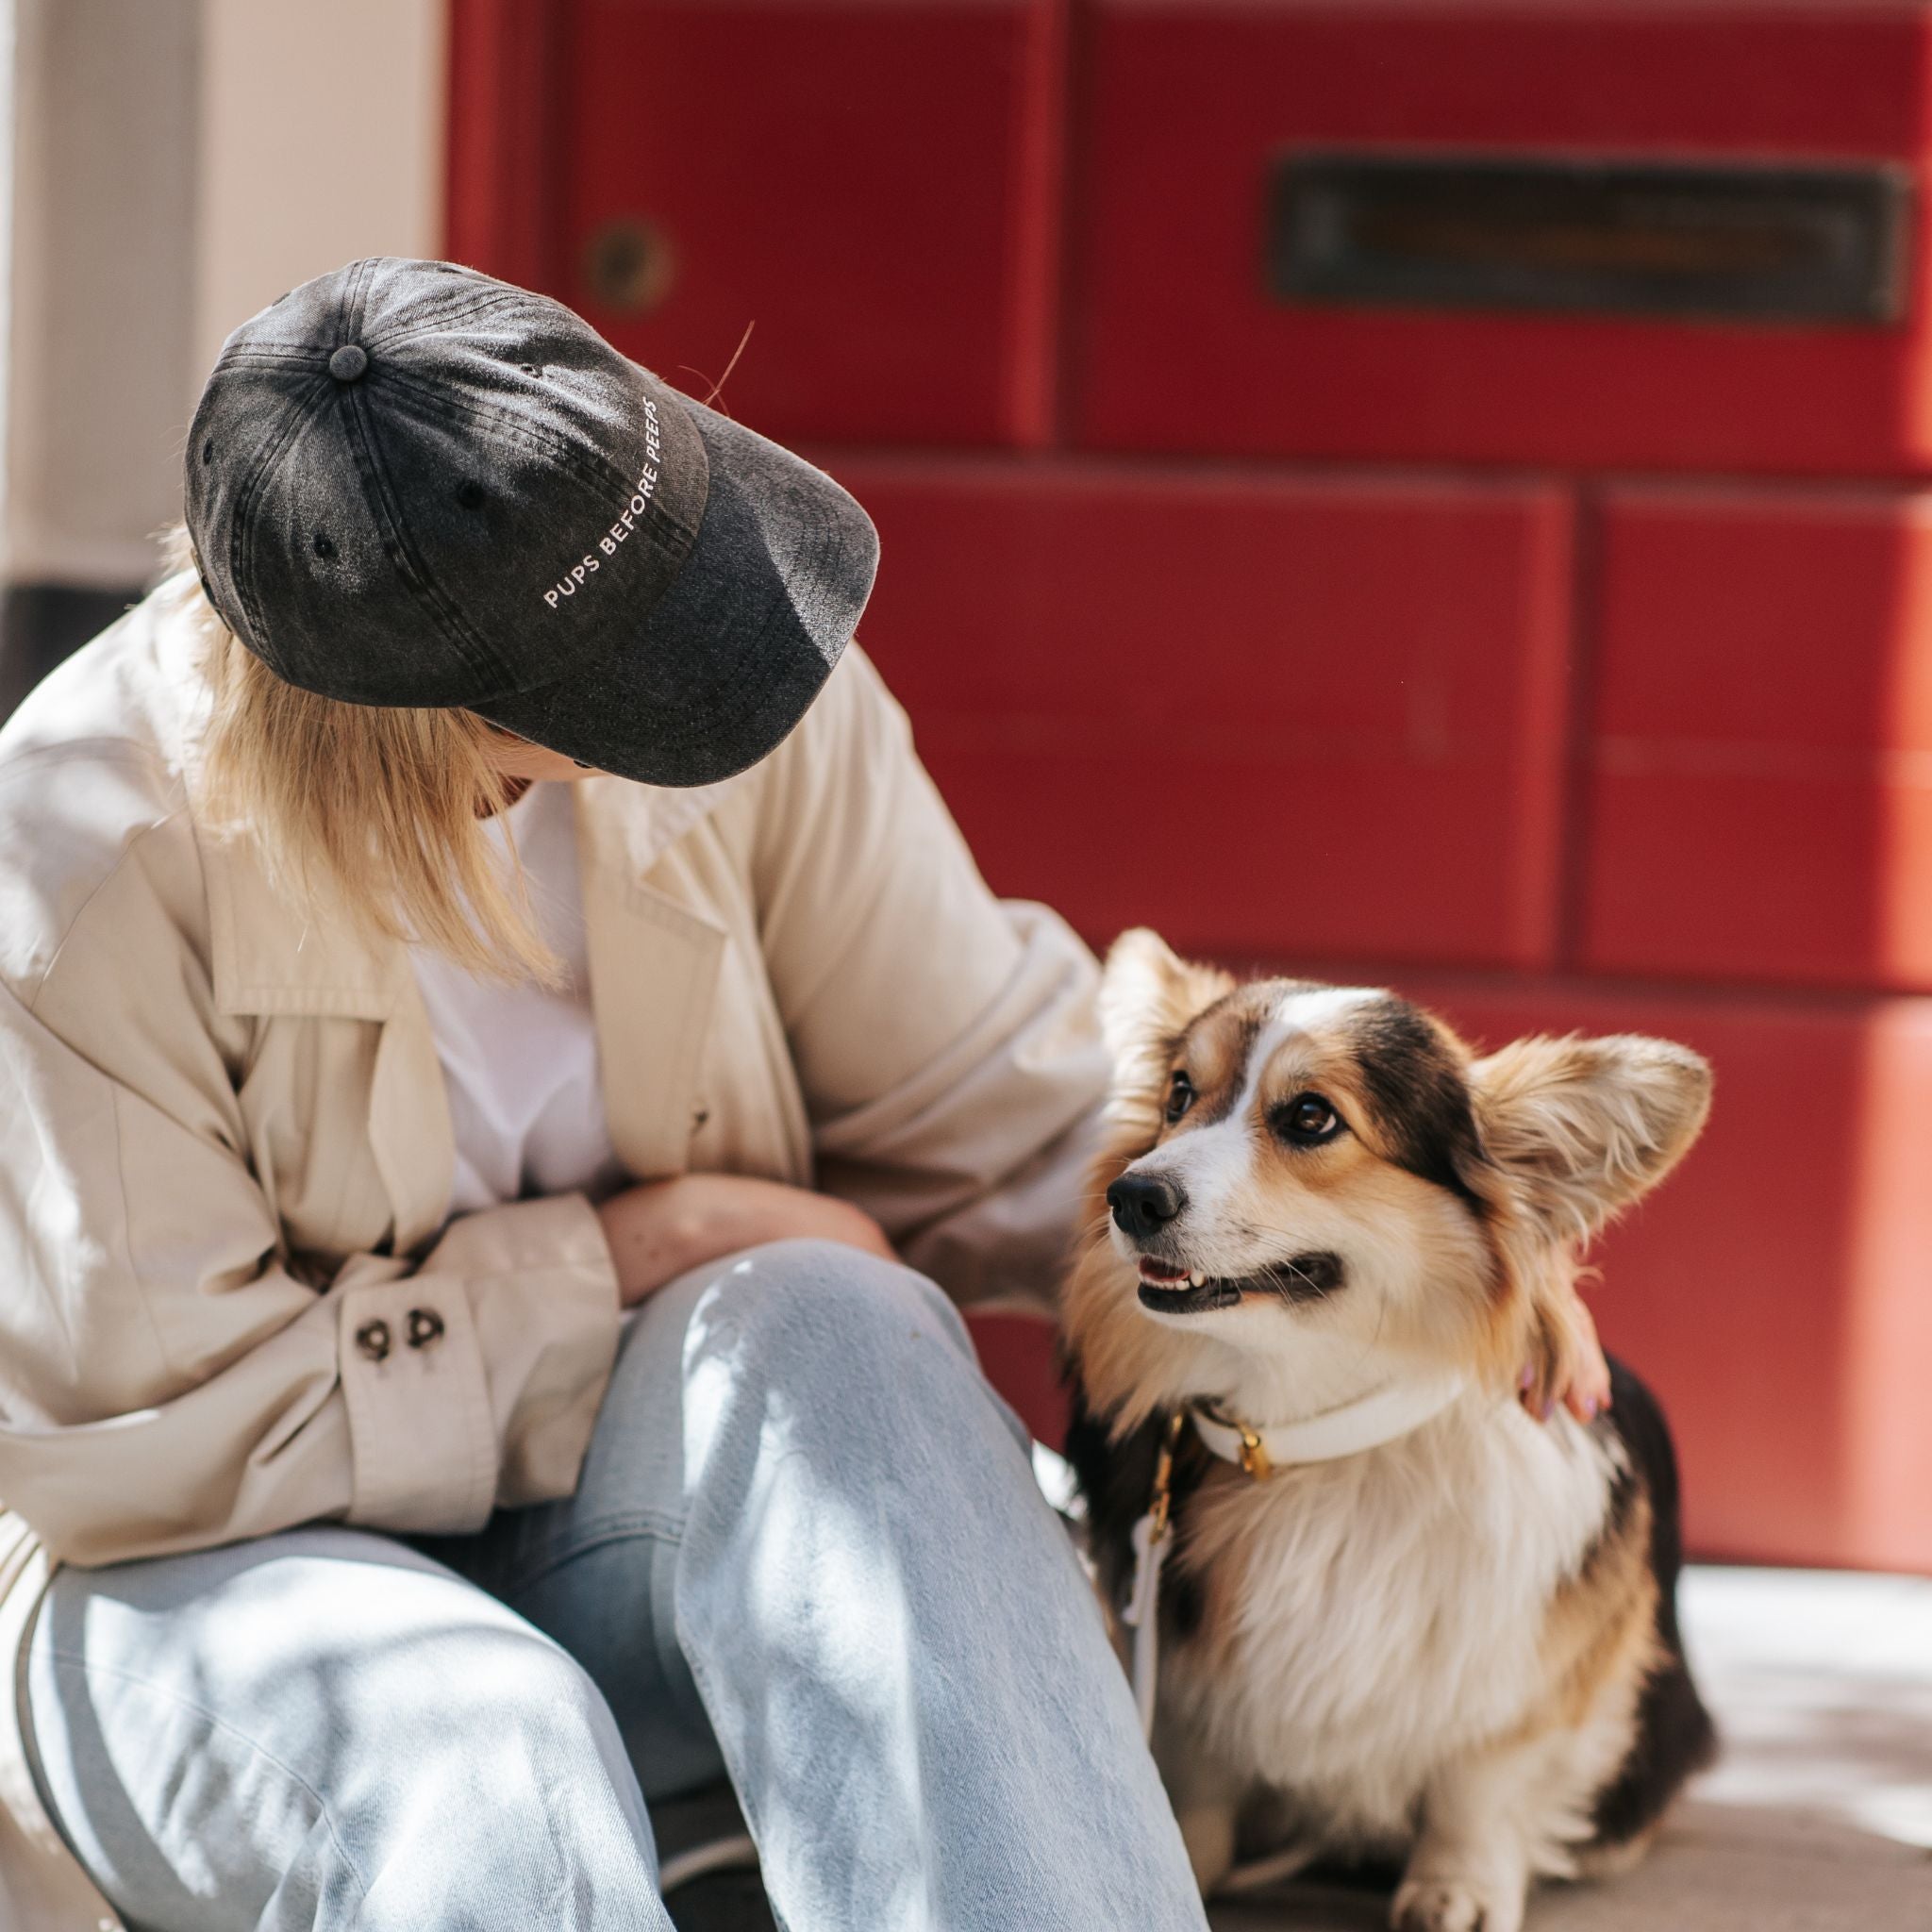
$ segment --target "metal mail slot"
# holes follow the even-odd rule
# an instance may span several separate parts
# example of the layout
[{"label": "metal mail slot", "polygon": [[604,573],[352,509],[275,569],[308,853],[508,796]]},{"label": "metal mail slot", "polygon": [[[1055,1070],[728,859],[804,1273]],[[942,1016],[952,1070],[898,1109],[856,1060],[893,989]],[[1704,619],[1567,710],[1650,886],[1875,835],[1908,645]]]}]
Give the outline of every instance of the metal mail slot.
[{"label": "metal mail slot", "polygon": [[1371,155],[1298,151],[1275,166],[1269,217],[1267,276],[1272,294],[1285,302],[1614,313],[1774,323],[1894,324],[1903,317],[1912,192],[1907,171],[1884,165],[1676,164],[1555,158]]}]

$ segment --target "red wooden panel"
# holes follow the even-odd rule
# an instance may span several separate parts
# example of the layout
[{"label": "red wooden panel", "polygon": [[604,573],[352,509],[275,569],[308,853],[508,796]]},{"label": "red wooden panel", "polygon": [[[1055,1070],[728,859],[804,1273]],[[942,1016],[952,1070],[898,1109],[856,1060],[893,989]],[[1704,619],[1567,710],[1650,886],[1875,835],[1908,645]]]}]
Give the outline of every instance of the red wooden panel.
[{"label": "red wooden panel", "polygon": [[[806,7],[795,0],[570,0],[565,32],[559,293],[623,349],[701,398],[724,372],[748,325],[757,326],[725,392],[731,410],[774,436],[1026,443],[1043,438],[1048,418],[1058,228],[1061,0],[857,0]],[[647,222],[670,253],[663,299],[644,313],[628,313],[600,298],[584,263],[607,223]]]},{"label": "red wooden panel", "polygon": [[1592,747],[1585,955],[1589,964],[1621,972],[1913,988],[1932,987],[1932,497],[1625,490],[1605,508],[1600,652]]},{"label": "red wooden panel", "polygon": [[448,108],[445,130],[446,182],[443,249],[447,258],[526,287],[554,287],[559,257],[556,228],[557,114],[562,92],[558,15],[549,0],[449,0]]},{"label": "red wooden panel", "polygon": [[1932,458],[1932,409],[1924,379],[1926,271],[1915,268],[1908,326],[1757,326],[1663,320],[1280,306],[1261,281],[1265,197],[1272,160],[1288,147],[1899,161],[1917,168],[1927,155],[1927,9],[1924,6],[1594,0],[1541,8],[1481,0],[1449,7],[1405,0],[1270,0],[1206,8],[1190,0],[1095,0],[1073,211],[1081,261],[1074,286],[1073,434],[1091,448],[1844,473],[1922,471]]},{"label": "red wooden panel", "polygon": [[1718,1074],[1712,1124],[1678,1173],[1599,1245],[1603,1280],[1589,1296],[1607,1342],[1641,1371],[1668,1407],[1685,1469],[1689,1540],[1699,1553],[1730,1558],[1932,1570],[1932,1407],[1923,1393],[1932,1334],[1932,1000],[1847,1003],[1615,993],[1574,984],[1490,989],[1412,978],[1403,987],[1491,1046],[1529,1030],[1641,1031],[1684,1041],[1710,1057]]},{"label": "red wooden panel", "polygon": [[996,888],[1050,901],[1098,940],[1137,920],[1163,924],[1181,942],[1232,955],[1292,945],[1304,953],[1541,964],[1552,956],[1564,719],[1569,511],[1555,489],[1394,477],[1375,481],[1168,470],[832,458],[832,467],[870,508],[882,530],[882,571],[861,634],[912,713],[923,751]]}]

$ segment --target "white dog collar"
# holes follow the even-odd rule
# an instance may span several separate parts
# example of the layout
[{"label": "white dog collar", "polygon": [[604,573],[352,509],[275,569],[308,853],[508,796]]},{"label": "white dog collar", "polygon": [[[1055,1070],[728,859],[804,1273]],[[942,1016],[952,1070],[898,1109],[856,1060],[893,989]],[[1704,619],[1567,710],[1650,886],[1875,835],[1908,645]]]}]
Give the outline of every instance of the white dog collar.
[{"label": "white dog collar", "polygon": [[1257,1427],[1230,1417],[1210,1403],[1194,1403],[1188,1411],[1197,1435],[1213,1454],[1242,1468],[1251,1476],[1263,1477],[1275,1468],[1337,1459],[1380,1446],[1413,1431],[1441,1412],[1465,1390],[1468,1378],[1459,1372],[1445,1372],[1433,1376],[1392,1382],[1337,1407],[1293,1423]]}]

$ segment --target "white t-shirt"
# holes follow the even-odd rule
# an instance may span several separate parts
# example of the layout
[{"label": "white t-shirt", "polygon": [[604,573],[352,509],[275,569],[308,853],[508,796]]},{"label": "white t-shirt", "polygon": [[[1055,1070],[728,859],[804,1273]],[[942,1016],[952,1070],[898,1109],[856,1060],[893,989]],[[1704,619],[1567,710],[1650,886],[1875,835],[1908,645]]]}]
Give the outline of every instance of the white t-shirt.
[{"label": "white t-shirt", "polygon": [[529,1196],[582,1191],[597,1200],[625,1178],[609,1141],[589,991],[588,959],[571,788],[563,782],[538,782],[485,829],[493,840],[515,839],[539,932],[568,970],[568,984],[559,990],[485,982],[426,945],[410,949],[443,1074],[457,1152],[452,1216]]}]

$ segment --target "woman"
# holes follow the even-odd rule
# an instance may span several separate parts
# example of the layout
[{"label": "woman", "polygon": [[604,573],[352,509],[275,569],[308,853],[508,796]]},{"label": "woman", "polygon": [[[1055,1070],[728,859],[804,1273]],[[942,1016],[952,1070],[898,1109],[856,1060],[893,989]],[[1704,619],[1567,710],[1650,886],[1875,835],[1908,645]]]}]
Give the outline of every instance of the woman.
[{"label": "woman", "polygon": [[375,259],[298,288],[230,337],[197,410],[188,451],[187,529],[194,562],[41,688],[0,740],[0,1494],[8,1505],[0,1739],[0,1857],[26,1924],[94,1926],[108,1907],[142,1932],[667,1926],[645,1802],[729,1774],[756,1837],[774,1910],[791,1928],[1201,1926],[1186,1860],[1081,1574],[1031,1482],[1024,1435],[978,1376],[951,1301],[1054,1286],[1105,1069],[1091,1020],[1091,959],[1050,913],[991,900],[911,751],[904,721],[850,640],[875,564],[871,525],[830,479],[638,370],[558,305],[446,264]]}]

